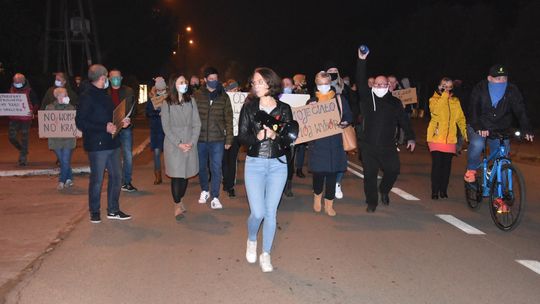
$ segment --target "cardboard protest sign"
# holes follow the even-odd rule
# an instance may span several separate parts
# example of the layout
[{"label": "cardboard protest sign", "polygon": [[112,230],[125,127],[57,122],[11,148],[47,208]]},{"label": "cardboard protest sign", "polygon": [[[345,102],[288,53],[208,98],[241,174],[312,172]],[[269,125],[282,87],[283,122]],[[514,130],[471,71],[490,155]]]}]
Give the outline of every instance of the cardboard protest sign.
[{"label": "cardboard protest sign", "polygon": [[31,114],[30,108],[29,107],[27,98],[25,94],[0,94],[0,116],[27,116]]},{"label": "cardboard protest sign", "polygon": [[114,138],[121,130],[123,126],[123,121],[126,116],[125,115],[125,111],[126,101],[125,99],[114,109],[113,116],[113,123],[116,127],[117,131],[116,132],[112,137]]},{"label": "cardboard protest sign", "polygon": [[293,117],[299,124],[299,133],[298,138],[295,143],[298,144],[342,133],[343,131],[338,125],[341,119],[335,98],[328,102],[319,102],[300,107],[292,107]]},{"label": "cardboard protest sign", "polygon": [[38,118],[39,138],[66,138],[81,137],[82,135],[81,131],[76,128],[75,120],[76,112],[75,110],[43,110],[38,112]]},{"label": "cardboard protest sign", "polygon": [[309,94],[282,94],[280,97],[280,101],[281,101],[290,105],[291,107],[292,108],[305,106],[307,101],[311,98]]},{"label": "cardboard protest sign", "polygon": [[234,136],[238,136],[238,129],[240,112],[244,103],[248,93],[242,92],[227,92],[231,101],[231,104],[233,112],[233,134]]},{"label": "cardboard protest sign", "polygon": [[406,89],[398,90],[392,92],[392,95],[396,97],[402,101],[403,105],[413,104],[418,102],[417,99],[417,95],[416,88],[410,88]]}]

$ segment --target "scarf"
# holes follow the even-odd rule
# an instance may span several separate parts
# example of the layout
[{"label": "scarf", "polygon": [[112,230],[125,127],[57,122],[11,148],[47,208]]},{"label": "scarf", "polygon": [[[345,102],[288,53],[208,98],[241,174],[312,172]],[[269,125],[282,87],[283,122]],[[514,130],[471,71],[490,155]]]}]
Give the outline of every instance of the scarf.
[{"label": "scarf", "polygon": [[507,86],[507,82],[499,83],[488,82],[488,89],[491,100],[492,106],[496,108],[499,102],[504,96]]}]

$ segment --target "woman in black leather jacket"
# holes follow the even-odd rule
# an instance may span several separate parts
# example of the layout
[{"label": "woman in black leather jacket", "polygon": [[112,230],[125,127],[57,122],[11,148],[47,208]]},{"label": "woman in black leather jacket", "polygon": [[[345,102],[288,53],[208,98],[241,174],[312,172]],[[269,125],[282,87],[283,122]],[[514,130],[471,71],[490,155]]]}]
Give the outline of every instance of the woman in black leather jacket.
[{"label": "woman in black leather jacket", "polygon": [[240,143],[248,146],[248,150],[245,165],[245,185],[251,212],[248,221],[248,236],[246,254],[246,258],[249,263],[255,263],[257,259],[257,234],[263,219],[263,240],[262,253],[259,258],[259,263],[263,272],[271,272],[273,268],[271,263],[270,254],[275,233],[277,208],[286,182],[287,174],[287,168],[285,150],[290,143],[285,136],[280,136],[279,125],[272,125],[268,126],[258,121],[259,116],[257,112],[264,111],[278,121],[287,122],[292,121],[292,112],[290,106],[278,100],[277,96],[281,91],[281,82],[279,76],[269,68],[259,68],[254,71],[252,84],[255,97],[246,102],[241,111],[239,121],[239,139]]}]

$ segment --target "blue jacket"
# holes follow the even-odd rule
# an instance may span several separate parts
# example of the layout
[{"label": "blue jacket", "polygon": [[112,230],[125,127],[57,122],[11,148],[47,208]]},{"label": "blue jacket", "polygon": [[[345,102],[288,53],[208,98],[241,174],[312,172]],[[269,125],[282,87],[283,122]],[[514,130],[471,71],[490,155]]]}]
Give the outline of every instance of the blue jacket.
[{"label": "blue jacket", "polygon": [[150,138],[151,142],[150,145],[152,150],[157,149],[163,150],[163,146],[165,135],[162,127],[161,118],[161,108],[155,109],[151,101],[148,101],[146,107],[146,115],[149,119],[150,123]]},{"label": "blue jacket", "polygon": [[111,97],[107,94],[107,90],[98,88],[93,85],[89,85],[87,89],[83,92],[79,98],[79,105],[75,119],[77,128],[83,132],[83,139],[84,149],[89,152],[115,149],[120,147],[119,136],[114,137],[106,131],[107,123],[113,121],[113,115],[114,105]]}]

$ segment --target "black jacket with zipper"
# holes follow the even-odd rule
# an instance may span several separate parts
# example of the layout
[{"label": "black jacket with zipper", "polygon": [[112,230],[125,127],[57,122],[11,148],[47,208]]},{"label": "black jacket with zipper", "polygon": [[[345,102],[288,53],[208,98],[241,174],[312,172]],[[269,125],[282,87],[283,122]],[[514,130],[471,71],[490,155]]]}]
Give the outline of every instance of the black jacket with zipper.
[{"label": "black jacket with zipper", "polygon": [[[252,157],[269,158],[278,158],[286,154],[286,148],[288,144],[287,139],[283,136],[278,135],[275,140],[268,138],[261,140],[257,140],[257,135],[263,128],[260,123],[255,121],[255,115],[260,109],[260,98],[252,98],[244,103],[240,114],[239,123],[239,131],[238,138],[241,144],[246,145],[248,148],[247,155]],[[277,105],[269,114],[280,121],[289,122],[293,120],[293,116],[290,106],[276,99]]]}]

